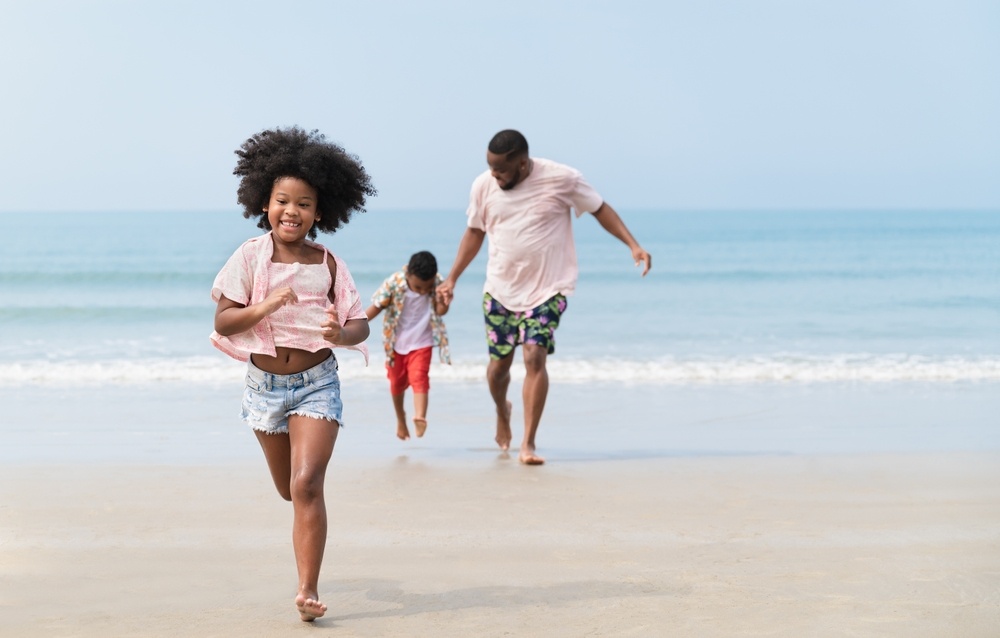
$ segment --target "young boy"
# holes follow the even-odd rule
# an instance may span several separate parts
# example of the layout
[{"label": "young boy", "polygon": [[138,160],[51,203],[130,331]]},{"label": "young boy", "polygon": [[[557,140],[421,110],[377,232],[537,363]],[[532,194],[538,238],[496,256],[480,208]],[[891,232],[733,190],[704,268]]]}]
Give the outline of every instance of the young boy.
[{"label": "young boy", "polygon": [[451,364],[446,328],[441,317],[447,313],[450,303],[436,295],[436,286],[442,282],[435,257],[429,252],[423,251],[413,254],[407,266],[387,278],[372,297],[372,305],[365,311],[369,321],[386,309],[383,330],[387,375],[397,420],[397,437],[402,440],[410,439],[404,407],[404,394],[407,387],[413,387],[414,417],[413,422],[417,437],[422,437],[426,431],[429,382],[429,371],[432,347],[438,346],[441,362]]}]

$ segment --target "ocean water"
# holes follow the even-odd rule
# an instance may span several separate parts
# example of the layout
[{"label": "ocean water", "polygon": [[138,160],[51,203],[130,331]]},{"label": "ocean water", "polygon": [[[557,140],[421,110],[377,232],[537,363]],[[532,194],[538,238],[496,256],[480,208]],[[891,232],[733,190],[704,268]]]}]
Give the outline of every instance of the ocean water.
[{"label": "ocean water", "polygon": [[[581,277],[560,327],[549,373],[555,382],[627,382],[657,385],[927,382],[1000,382],[1000,212],[682,212],[622,211],[628,227],[653,256],[653,271],[642,279],[626,248],[586,216],[574,222]],[[261,232],[254,223],[233,212],[3,214],[8,236],[0,255],[0,381],[9,384],[146,384],[176,381],[239,383],[243,367],[214,350],[208,340],[215,307],[208,294],[216,272],[242,241]],[[360,213],[337,234],[318,238],[346,261],[366,302],[379,283],[418,250],[431,250],[447,273],[464,227],[463,210]],[[447,321],[455,364],[433,367],[434,382],[482,381],[486,358],[480,307],[486,248],[461,278]],[[372,327],[370,366],[352,351],[340,354],[342,375],[361,380],[383,380],[379,324]]]}]

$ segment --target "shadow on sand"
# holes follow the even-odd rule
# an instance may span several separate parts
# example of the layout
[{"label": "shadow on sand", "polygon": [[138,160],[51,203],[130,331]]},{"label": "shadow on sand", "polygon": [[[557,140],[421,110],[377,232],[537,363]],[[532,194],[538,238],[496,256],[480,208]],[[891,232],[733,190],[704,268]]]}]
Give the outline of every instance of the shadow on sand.
[{"label": "shadow on sand", "polygon": [[656,597],[683,597],[690,594],[689,586],[667,587],[648,581],[624,582],[592,581],[569,582],[543,586],[481,586],[430,594],[408,593],[401,588],[398,581],[379,579],[333,581],[327,584],[326,589],[339,596],[361,596],[375,604],[372,609],[349,614],[328,616],[315,621],[321,624],[339,621],[373,618],[404,617],[427,613],[478,608],[509,608],[521,606],[537,606],[541,600],[549,607],[590,600],[621,598]]}]

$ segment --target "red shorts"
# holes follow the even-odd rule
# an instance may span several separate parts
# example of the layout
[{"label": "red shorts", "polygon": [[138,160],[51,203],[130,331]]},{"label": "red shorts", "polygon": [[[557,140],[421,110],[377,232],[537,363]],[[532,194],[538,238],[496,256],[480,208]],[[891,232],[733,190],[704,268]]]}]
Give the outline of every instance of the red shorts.
[{"label": "red shorts", "polygon": [[418,349],[406,354],[395,353],[393,366],[386,365],[387,374],[390,384],[390,395],[402,395],[407,388],[412,386],[414,393],[426,394],[429,390],[429,369],[433,347],[429,346],[424,348]]}]

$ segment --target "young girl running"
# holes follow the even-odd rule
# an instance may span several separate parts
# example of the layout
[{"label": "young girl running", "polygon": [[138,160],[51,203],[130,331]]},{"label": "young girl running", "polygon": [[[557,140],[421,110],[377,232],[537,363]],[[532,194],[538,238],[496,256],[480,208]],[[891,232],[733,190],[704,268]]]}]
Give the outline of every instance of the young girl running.
[{"label": "young girl running", "polygon": [[212,296],[217,303],[212,343],[228,355],[249,363],[241,411],[244,421],[252,427],[261,446],[278,493],[293,504],[293,545],[299,580],[295,603],[302,621],[312,621],[327,612],[316,591],[328,531],[324,492],[325,474],[343,418],[337,362],[332,347],[345,347],[361,351],[368,361],[364,341],[370,332],[361,299],[346,265],[323,246],[311,241],[319,230],[334,233],[376,193],[360,161],[318,133],[295,128],[262,131],[242,143],[234,173],[239,176],[238,201],[246,218],[258,217],[258,226],[268,232],[245,242],[229,259],[214,281]]}]

